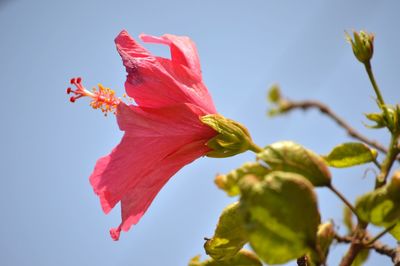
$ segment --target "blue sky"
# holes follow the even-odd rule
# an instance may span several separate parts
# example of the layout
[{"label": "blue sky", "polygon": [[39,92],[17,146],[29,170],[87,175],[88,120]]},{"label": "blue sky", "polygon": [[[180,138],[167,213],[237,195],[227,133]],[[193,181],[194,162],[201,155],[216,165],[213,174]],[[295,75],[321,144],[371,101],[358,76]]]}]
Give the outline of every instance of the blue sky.
[{"label": "blue sky", "polygon": [[[110,240],[108,229],[119,224],[121,211],[117,208],[107,216],[102,213],[100,205],[87,180],[96,160],[107,153],[118,143],[121,136],[113,116],[103,117],[100,112],[92,110],[84,100],[74,104],[69,103],[65,90],[71,77],[82,76],[89,87],[101,83],[123,94],[125,72],[112,40],[123,29],[127,29],[133,37],[143,33],[158,35],[166,33],[189,36],[196,42],[200,56],[204,79],[220,113],[243,123],[248,127],[256,143],[262,146],[281,140],[294,140],[320,153],[327,153],[333,145],[350,140],[342,130],[316,112],[297,112],[284,117],[271,119],[266,116],[266,90],[271,85],[279,82],[284,93],[293,99],[315,99],[327,103],[360,131],[387,145],[388,139],[384,131],[369,131],[362,125],[364,112],[378,111],[373,99],[373,92],[362,66],[353,57],[349,46],[344,39],[344,30],[363,29],[377,33],[373,65],[384,96],[389,103],[399,103],[398,73],[400,64],[399,12],[400,4],[396,1],[273,1],[267,0],[237,1],[231,0],[171,1],[101,1],[87,0],[54,1],[0,0],[0,76],[2,97],[0,183],[0,205],[2,212],[0,223],[0,264],[10,266],[41,265],[121,265],[152,266],[161,264],[171,266],[186,265],[190,258],[203,253],[203,237],[212,236],[219,214],[224,207],[235,199],[229,198],[212,184],[215,174],[226,172],[249,160],[255,160],[251,152],[229,159],[202,158],[182,170],[165,186],[141,221],[117,242]],[[334,170],[333,183],[351,199],[373,187],[373,174],[363,174],[369,166],[362,166],[349,170]],[[317,189],[323,218],[340,221],[342,204],[325,189]],[[372,253],[372,259],[367,265],[389,264],[388,259]],[[168,56],[168,48],[149,44],[148,49],[159,55]],[[333,249],[331,265],[336,265],[344,249],[338,246]]]}]

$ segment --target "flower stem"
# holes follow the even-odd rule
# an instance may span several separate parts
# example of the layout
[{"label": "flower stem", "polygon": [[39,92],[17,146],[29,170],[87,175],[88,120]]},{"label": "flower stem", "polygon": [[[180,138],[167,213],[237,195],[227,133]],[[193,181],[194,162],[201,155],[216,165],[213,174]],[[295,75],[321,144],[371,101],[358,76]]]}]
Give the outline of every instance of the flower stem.
[{"label": "flower stem", "polygon": [[397,224],[398,223],[396,223],[391,226],[387,228],[378,234],[370,240],[364,245],[369,246],[371,245],[387,233],[394,228]]},{"label": "flower stem", "polygon": [[373,162],[378,169],[380,170],[381,169],[381,165],[380,164],[375,157],[373,160]]},{"label": "flower stem", "polygon": [[250,143],[249,150],[253,151],[254,153],[258,153],[264,150],[259,146],[253,142],[251,140]]},{"label": "flower stem", "polygon": [[378,188],[384,185],[386,182],[387,177],[393,164],[396,159],[396,158],[400,151],[398,147],[398,139],[399,135],[397,134],[392,134],[388,152],[382,164],[381,165],[381,170],[379,174],[376,179],[376,183],[375,188]]},{"label": "flower stem", "polygon": [[386,116],[387,111],[385,107],[384,109],[385,102],[384,101],[378,85],[376,81],[373,73],[372,68],[370,61],[369,61],[364,64],[364,65],[367,72],[372,85],[378,100],[379,104],[382,106]]},{"label": "flower stem", "polygon": [[353,205],[345,198],[343,194],[339,191],[331,184],[328,187],[331,191],[339,197],[343,202],[355,215],[358,219],[358,215]]}]

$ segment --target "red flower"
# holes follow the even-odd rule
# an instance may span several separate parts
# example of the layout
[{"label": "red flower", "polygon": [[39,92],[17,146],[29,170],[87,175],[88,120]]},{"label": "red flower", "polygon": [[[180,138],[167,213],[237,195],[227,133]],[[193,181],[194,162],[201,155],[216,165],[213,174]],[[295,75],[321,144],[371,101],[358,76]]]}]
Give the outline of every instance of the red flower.
[{"label": "red flower", "polygon": [[[102,208],[106,214],[119,202],[121,202],[122,222],[117,228],[109,230],[114,240],[118,240],[121,230],[128,231],[130,227],[138,222],[162,187],[179,169],[210,151],[206,144],[210,139],[217,135],[216,131],[201,122],[200,117],[210,114],[215,114],[216,110],[207,89],[202,80],[199,59],[195,45],[189,38],[170,35],[159,37],[144,35],[139,36],[143,41],[169,45],[171,52],[171,59],[156,57],[133,40],[126,31],[122,31],[115,40],[116,45],[128,73],[125,85],[127,94],[134,99],[137,105],[127,105],[119,100],[115,101],[117,119],[120,129],[125,132],[121,141],[110,154],[98,160],[90,179],[95,192],[99,196]],[[77,94],[81,91],[71,91]]]}]

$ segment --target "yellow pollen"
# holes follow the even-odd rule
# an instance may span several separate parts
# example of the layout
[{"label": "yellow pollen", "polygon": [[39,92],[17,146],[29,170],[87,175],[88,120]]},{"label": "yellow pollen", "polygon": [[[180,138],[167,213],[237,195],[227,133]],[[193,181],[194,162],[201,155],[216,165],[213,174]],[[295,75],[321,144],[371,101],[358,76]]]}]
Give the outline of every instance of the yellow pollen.
[{"label": "yellow pollen", "polygon": [[90,104],[91,107],[95,109],[100,109],[103,113],[108,114],[106,113],[111,112],[115,113],[117,105],[120,103],[120,99],[116,97],[115,96],[115,91],[109,88],[105,87],[101,84],[98,84],[98,90],[95,88],[92,89],[94,96],[92,101]]},{"label": "yellow pollen", "polygon": [[90,106],[95,109],[100,109],[106,116],[108,112],[113,112],[115,115],[118,104],[121,102],[121,99],[115,96],[115,91],[109,88],[104,87],[102,84],[98,84],[98,89],[94,88],[90,91],[86,89],[81,83],[82,79],[80,78],[71,78],[71,84],[75,86],[77,89],[67,88],[67,94],[71,94],[73,95],[70,99],[71,102],[75,102],[78,99],[82,97],[89,97],[93,100],[90,102]]}]

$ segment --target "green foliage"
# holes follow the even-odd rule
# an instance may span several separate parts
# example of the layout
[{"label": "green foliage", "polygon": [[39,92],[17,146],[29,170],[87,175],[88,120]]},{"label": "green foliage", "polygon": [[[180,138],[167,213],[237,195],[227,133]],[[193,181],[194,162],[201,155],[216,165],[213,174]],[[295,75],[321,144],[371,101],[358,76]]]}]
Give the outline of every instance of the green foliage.
[{"label": "green foliage", "polygon": [[270,166],[274,170],[297,173],[303,176],[307,179],[315,186],[329,186],[331,181],[331,175],[325,161],[320,156],[298,144],[290,141],[280,141],[272,144],[268,146],[261,152],[257,154],[258,159],[262,160]]},{"label": "green foliage", "polygon": [[200,256],[197,256],[191,259],[190,263],[189,261],[189,266],[262,266],[262,264],[255,254],[249,251],[245,250],[241,250],[233,257],[227,260],[223,261],[216,261],[212,259],[208,259],[202,262],[200,260]]},{"label": "green foliage", "polygon": [[344,205],[343,212],[343,222],[347,229],[348,234],[351,234],[353,232],[354,228],[353,218],[353,214],[351,210],[348,206]]},{"label": "green foliage", "polygon": [[217,175],[215,179],[215,183],[218,187],[226,192],[230,196],[236,196],[240,194],[240,190],[238,184],[242,177],[248,174],[253,174],[260,177],[264,176],[271,171],[270,170],[257,162],[247,162],[240,167],[232,171],[225,175]]},{"label": "green foliage", "polygon": [[239,183],[242,196],[240,202],[240,206],[243,213],[244,220],[250,244],[259,257],[265,262],[269,264],[277,264],[284,263],[297,258],[305,254],[311,250],[316,250],[317,240],[317,232],[320,221],[320,217],[317,205],[317,199],[311,183],[303,177],[295,173],[281,172],[276,171],[270,173],[262,180],[253,175],[248,175],[242,178],[241,182]]},{"label": "green foliage", "polygon": [[239,210],[239,203],[237,202],[226,207],[223,211],[219,219],[214,235],[211,239],[207,240],[204,246],[206,253],[215,260],[226,260],[234,257],[247,241],[247,238],[243,222],[242,215]]},{"label": "green foliage", "polygon": [[[357,199],[356,205],[356,209],[359,216],[363,221],[371,223],[375,225],[380,226],[387,228],[391,226],[400,221],[400,172],[397,172],[393,177],[390,183],[371,192],[365,194]],[[397,225],[393,230],[393,236],[398,240],[400,240],[399,235],[399,229]]]},{"label": "green foliage", "polygon": [[[324,265],[331,245],[336,235],[333,221],[321,224],[314,187],[328,187],[346,204],[343,214],[343,222],[349,234],[344,238],[337,236],[338,242],[348,242],[351,238],[351,245],[361,245],[361,252],[344,257],[341,265],[351,266],[360,266],[367,260],[371,249],[377,249],[373,242],[384,234],[388,232],[400,241],[400,172],[395,173],[389,184],[386,184],[388,175],[400,151],[400,105],[386,105],[373,74],[370,62],[374,48],[374,35],[361,31],[347,37],[357,59],[364,64],[377,98],[377,103],[382,113],[365,113],[366,118],[374,123],[369,128],[387,128],[391,134],[391,142],[386,151],[380,144],[368,139],[355,131],[325,105],[314,101],[292,101],[282,96],[279,86],[273,84],[268,93],[268,100],[273,106],[269,112],[270,116],[286,113],[295,109],[306,109],[315,108],[335,121],[353,137],[381,151],[386,156],[379,164],[376,160],[379,152],[362,143],[348,142],[335,146],[327,156],[321,156],[298,144],[290,141],[277,142],[261,149],[253,143],[246,128],[238,123],[218,115],[208,115],[201,118],[202,122],[217,131],[218,135],[206,144],[213,150],[206,155],[210,157],[227,157],[250,149],[257,153],[257,162],[247,163],[225,175],[218,175],[215,180],[216,185],[230,196],[240,196],[240,200],[224,209],[219,220],[213,237],[207,240],[204,246],[207,253],[211,258],[201,262],[198,257],[192,259],[189,266],[262,265],[260,260],[253,254],[240,249],[248,242],[262,261],[269,264],[282,264],[298,258],[304,258],[308,265]],[[374,162],[379,170],[374,190],[358,198],[355,207],[331,184],[331,174],[328,167],[345,168]],[[365,236],[369,236],[367,229],[369,223],[386,228],[369,243]],[[353,216],[357,218],[357,226],[353,220]],[[356,253],[357,249],[349,249]]]},{"label": "green foliage", "polygon": [[369,256],[370,250],[368,248],[364,248],[359,252],[351,265],[352,266],[362,266],[367,260]]},{"label": "green foliage", "polygon": [[352,142],[347,142],[349,143],[344,143],[337,146],[326,156],[324,158],[328,165],[334,167],[339,168],[343,168],[371,162],[375,160],[377,156],[377,150],[371,149],[366,145],[362,143]]},{"label": "green foliage", "polygon": [[389,231],[392,236],[399,241],[400,241],[400,222],[398,222],[394,228]]}]

